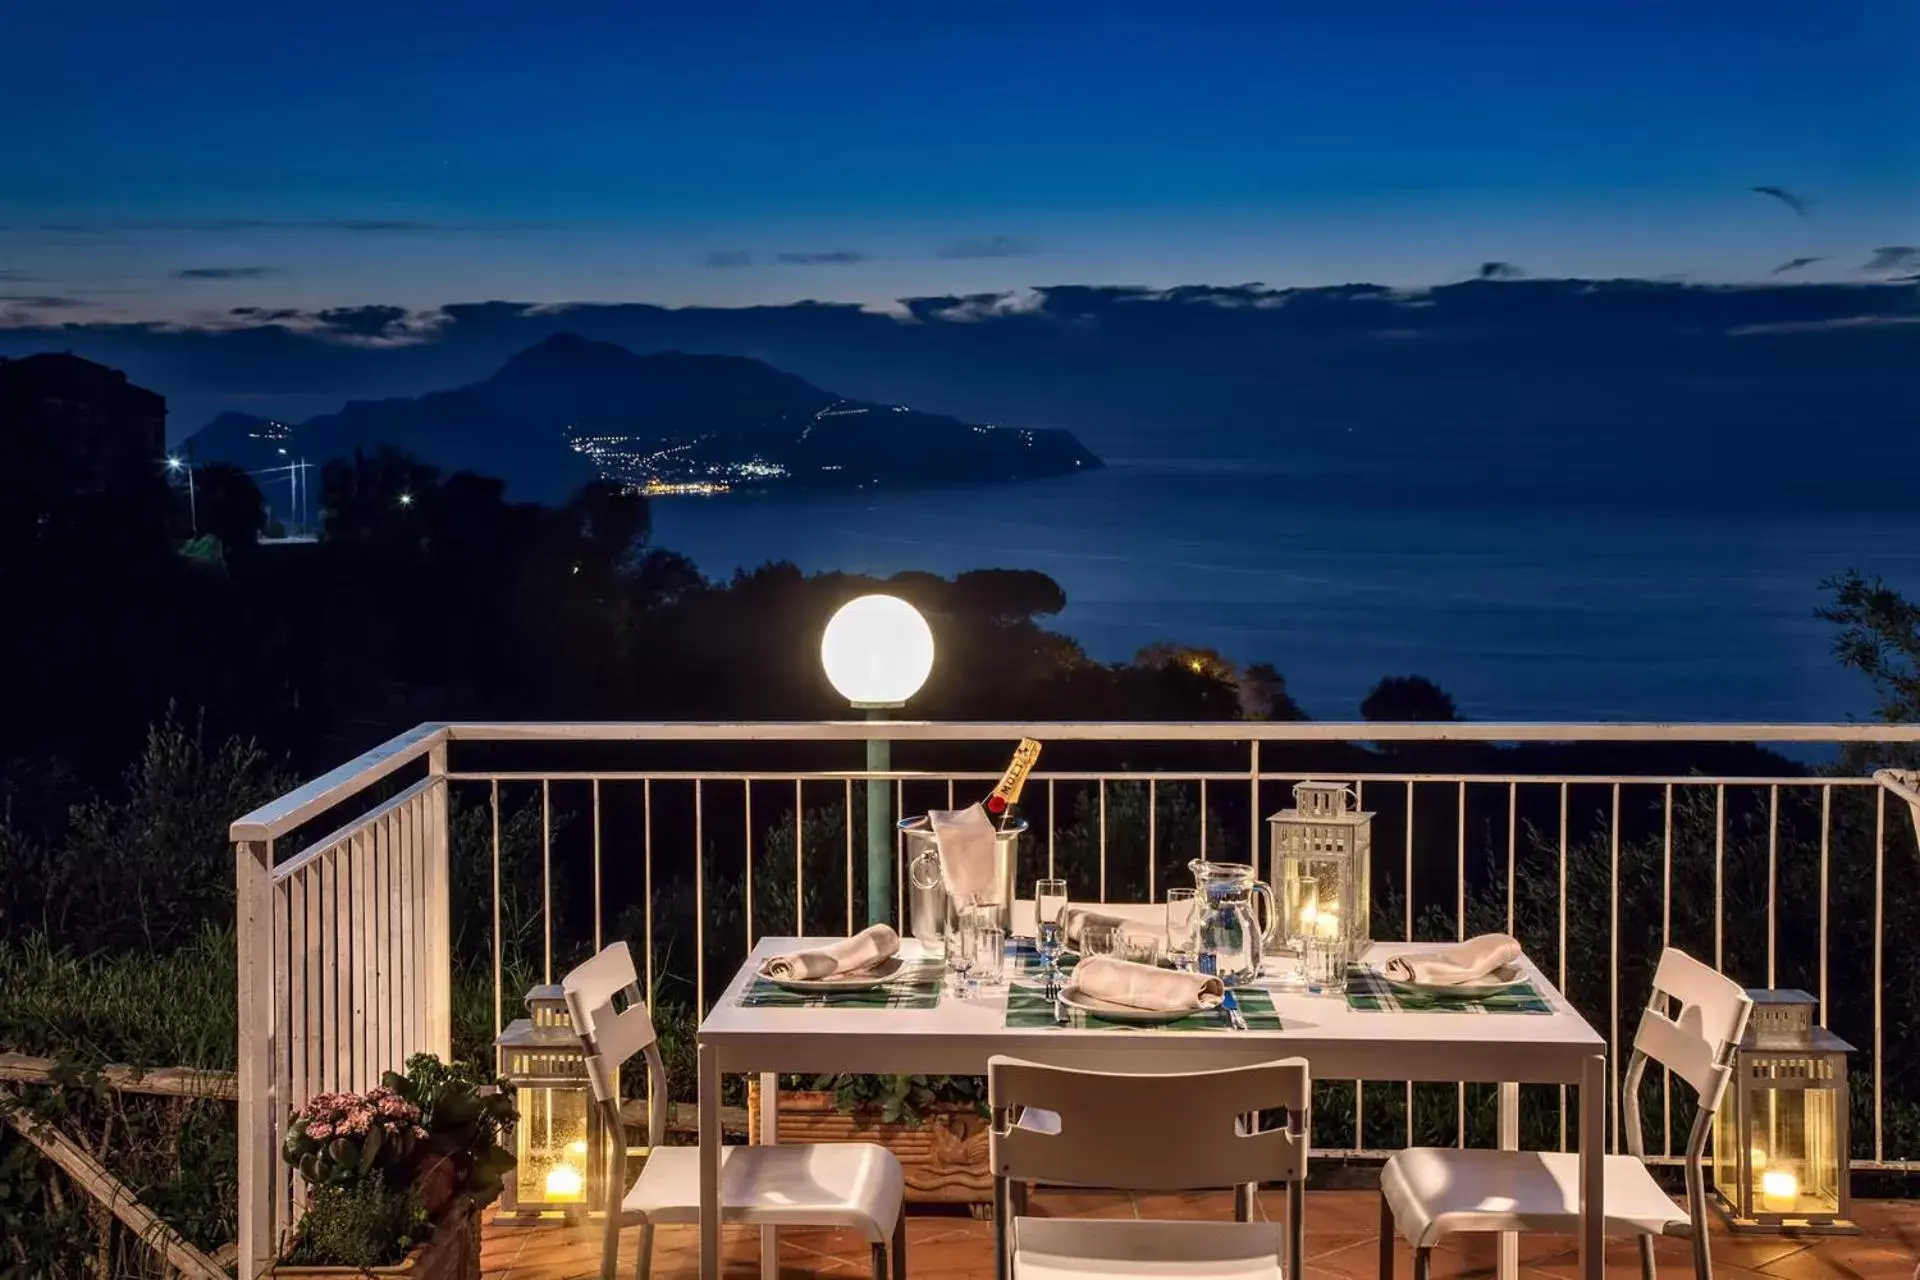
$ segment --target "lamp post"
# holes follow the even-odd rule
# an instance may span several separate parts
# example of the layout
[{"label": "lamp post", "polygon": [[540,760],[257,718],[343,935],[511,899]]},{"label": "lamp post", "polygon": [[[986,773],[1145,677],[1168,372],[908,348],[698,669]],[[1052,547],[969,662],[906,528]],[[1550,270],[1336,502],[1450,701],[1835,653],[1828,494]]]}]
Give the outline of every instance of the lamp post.
[{"label": "lamp post", "polygon": [[197,508],[192,467],[177,456],[169,455],[165,461],[168,472],[177,474],[184,471],[189,492],[190,516],[190,527],[193,534],[197,537]]},{"label": "lamp post", "polygon": [[[821,663],[832,686],[856,708],[865,710],[869,719],[883,720],[918,691],[930,673],[934,655],[933,635],[924,618],[907,601],[879,594],[860,597],[841,607],[829,621],[821,641]],[[888,780],[881,775],[890,770],[890,741],[872,734],[867,738],[867,875],[869,924],[886,921],[892,888],[894,826]]]}]

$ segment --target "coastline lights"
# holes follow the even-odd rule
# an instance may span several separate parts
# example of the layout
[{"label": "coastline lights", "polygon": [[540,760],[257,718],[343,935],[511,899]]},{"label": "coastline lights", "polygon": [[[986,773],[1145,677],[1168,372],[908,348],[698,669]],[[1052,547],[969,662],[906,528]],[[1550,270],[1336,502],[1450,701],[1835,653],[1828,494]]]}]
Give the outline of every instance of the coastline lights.
[{"label": "coastline lights", "polygon": [[900,707],[919,690],[930,675],[934,658],[934,640],[927,622],[912,605],[896,597],[876,594],[857,598],[840,607],[828,623],[821,640],[821,661],[830,684],[856,708],[873,709]]}]

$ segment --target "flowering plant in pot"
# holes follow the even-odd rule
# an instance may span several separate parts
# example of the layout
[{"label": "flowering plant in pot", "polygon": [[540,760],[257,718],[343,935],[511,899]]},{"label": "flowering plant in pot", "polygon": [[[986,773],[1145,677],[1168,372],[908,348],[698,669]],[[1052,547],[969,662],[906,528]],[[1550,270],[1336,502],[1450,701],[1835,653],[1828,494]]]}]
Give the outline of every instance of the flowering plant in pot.
[{"label": "flowering plant in pot", "polygon": [[293,1116],[283,1147],[283,1157],[300,1175],[308,1188],[306,1208],[275,1271],[278,1276],[404,1275],[423,1280],[478,1276],[477,1211],[496,1195],[513,1158],[497,1142],[501,1129],[515,1118],[510,1098],[465,1064],[445,1064],[432,1055],[415,1055],[404,1073],[387,1073],[379,1086],[362,1094],[334,1093],[316,1096]]}]

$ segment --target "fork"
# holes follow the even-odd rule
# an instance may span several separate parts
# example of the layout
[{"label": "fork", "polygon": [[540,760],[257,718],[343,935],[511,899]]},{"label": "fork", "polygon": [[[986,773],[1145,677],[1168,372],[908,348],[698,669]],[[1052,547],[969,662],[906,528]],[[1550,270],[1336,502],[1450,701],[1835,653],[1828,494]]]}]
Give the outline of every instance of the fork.
[{"label": "fork", "polygon": [[1221,1007],[1226,1014],[1229,1025],[1232,1029],[1239,1031],[1245,1031],[1249,1029],[1231,988],[1227,988],[1223,996]]}]

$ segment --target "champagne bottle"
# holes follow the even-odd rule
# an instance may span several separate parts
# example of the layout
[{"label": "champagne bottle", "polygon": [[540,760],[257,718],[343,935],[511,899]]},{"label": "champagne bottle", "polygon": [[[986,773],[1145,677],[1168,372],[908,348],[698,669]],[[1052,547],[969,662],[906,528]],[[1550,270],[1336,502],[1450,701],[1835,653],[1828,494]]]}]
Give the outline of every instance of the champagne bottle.
[{"label": "champagne bottle", "polygon": [[983,807],[999,828],[1004,829],[1013,819],[1018,800],[1029,775],[1040,755],[1041,743],[1035,739],[1023,738],[1016,749],[1004,773],[985,799]]}]

